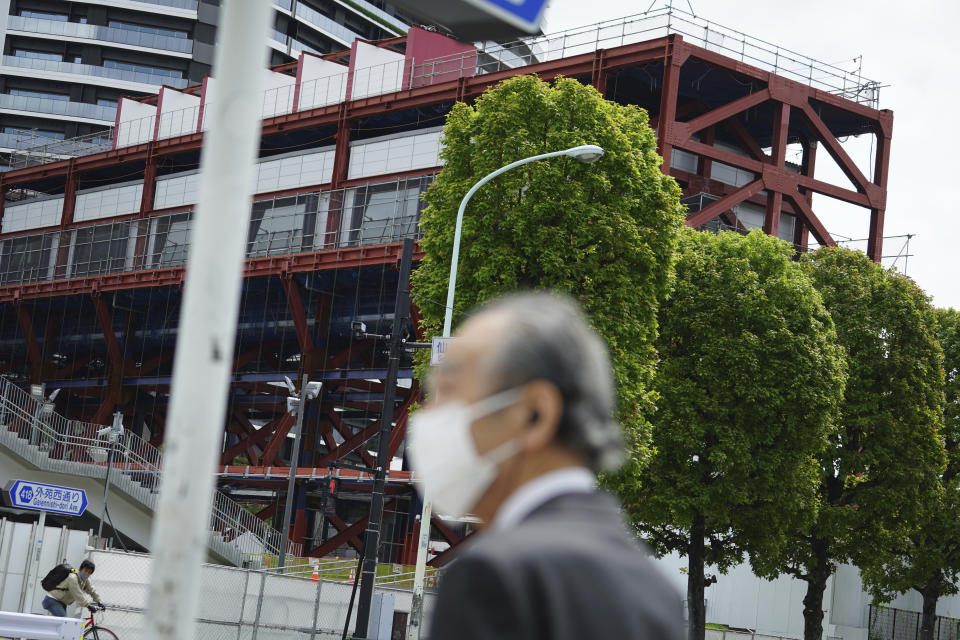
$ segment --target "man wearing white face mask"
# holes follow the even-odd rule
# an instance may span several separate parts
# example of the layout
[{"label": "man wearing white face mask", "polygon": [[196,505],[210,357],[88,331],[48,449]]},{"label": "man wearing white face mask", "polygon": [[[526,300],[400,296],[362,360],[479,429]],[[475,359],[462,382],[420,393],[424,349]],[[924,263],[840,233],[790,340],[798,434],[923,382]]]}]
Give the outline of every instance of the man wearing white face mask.
[{"label": "man wearing white face mask", "polygon": [[596,489],[596,471],[616,469],[623,456],[622,432],[612,419],[615,402],[611,368],[604,344],[572,301],[545,293],[510,296],[484,308],[463,325],[431,380],[430,404],[411,418],[408,449],[415,476],[429,488],[436,511],[457,518],[471,512],[487,525],[458,555],[444,574],[429,633],[430,640],[634,638],[679,639],[683,636],[681,598],[665,581],[626,529],[614,499]]}]

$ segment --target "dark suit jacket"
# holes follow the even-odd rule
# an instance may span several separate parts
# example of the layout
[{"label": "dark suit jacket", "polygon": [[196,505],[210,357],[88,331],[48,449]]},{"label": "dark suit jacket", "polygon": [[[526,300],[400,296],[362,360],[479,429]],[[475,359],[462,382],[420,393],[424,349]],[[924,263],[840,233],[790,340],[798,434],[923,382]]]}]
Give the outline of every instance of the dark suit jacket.
[{"label": "dark suit jacket", "polygon": [[667,583],[634,538],[627,533],[615,501],[605,493],[571,493],[548,501],[511,530],[482,534],[456,558],[443,575],[429,633],[430,640],[513,639],[583,640],[590,638],[617,640],[640,639],[683,640],[682,597]]}]

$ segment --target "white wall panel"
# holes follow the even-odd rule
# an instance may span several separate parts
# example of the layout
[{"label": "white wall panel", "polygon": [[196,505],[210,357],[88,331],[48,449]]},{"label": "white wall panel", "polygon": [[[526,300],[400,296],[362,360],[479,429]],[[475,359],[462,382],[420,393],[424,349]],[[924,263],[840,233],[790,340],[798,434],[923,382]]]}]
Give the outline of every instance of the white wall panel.
[{"label": "white wall panel", "polygon": [[697,173],[698,163],[698,155],[680,149],[674,148],[671,152],[671,167],[677,169],[691,173]]},{"label": "white wall panel", "polygon": [[161,87],[159,102],[160,109],[158,133],[157,138],[162,139],[184,135],[196,132],[201,97],[184,93],[168,87]]},{"label": "white wall panel", "polygon": [[358,178],[439,166],[442,132],[439,127],[425,132],[421,131],[376,138],[351,144],[348,172],[348,179]]},{"label": "white wall panel", "polygon": [[405,59],[404,54],[357,41],[351,64],[353,75],[350,94],[350,99],[355,99],[395,92],[403,87],[403,82]]},{"label": "white wall panel", "polygon": [[198,173],[193,172],[188,174],[179,174],[174,176],[158,179],[156,183],[154,203],[154,209],[161,209],[195,203],[197,199]]},{"label": "white wall panel", "polygon": [[261,160],[258,166],[257,184],[256,193],[262,193],[298,187],[323,184],[331,181],[334,161],[334,150],[331,148],[306,154]]},{"label": "white wall panel", "polygon": [[295,77],[285,74],[266,70],[266,76],[264,82],[264,89],[261,117],[267,118],[292,112],[296,81]]},{"label": "white wall panel", "polygon": [[115,147],[120,148],[152,141],[155,127],[156,106],[144,104],[137,101],[121,98],[118,107],[118,125],[115,132]]},{"label": "white wall panel", "polygon": [[138,212],[140,208],[143,186],[143,182],[109,188],[92,190],[79,192],[76,198],[74,214],[74,221],[94,220]]},{"label": "white wall panel", "polygon": [[61,222],[64,200],[63,196],[52,198],[47,198],[14,205],[7,205],[4,209],[1,228],[3,233],[8,233],[57,225]]},{"label": "white wall panel", "polygon": [[297,110],[302,111],[338,103],[344,101],[346,96],[346,84],[349,68],[341,64],[330,61],[308,54],[303,54],[300,59],[300,87]]}]

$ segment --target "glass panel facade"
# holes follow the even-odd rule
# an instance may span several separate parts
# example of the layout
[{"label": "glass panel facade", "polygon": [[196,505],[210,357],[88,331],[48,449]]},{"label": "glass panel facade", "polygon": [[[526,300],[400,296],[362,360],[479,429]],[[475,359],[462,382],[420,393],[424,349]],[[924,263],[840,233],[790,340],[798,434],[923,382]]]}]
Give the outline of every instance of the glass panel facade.
[{"label": "glass panel facade", "polygon": [[[319,226],[325,228],[327,198],[326,194],[310,194],[273,199],[254,203],[248,242],[248,257],[254,258],[267,256],[299,253],[312,250],[316,246],[316,233]],[[324,223],[318,226],[318,216]]]},{"label": "glass panel facade", "polygon": [[120,222],[77,229],[73,234],[73,248],[70,272],[71,277],[80,277],[125,271],[130,223]]},{"label": "glass panel facade", "polygon": [[52,265],[51,261],[55,256],[56,234],[39,234],[6,240],[0,243],[0,286],[13,285],[47,278]]},{"label": "glass panel facade", "polygon": [[192,212],[164,216],[154,219],[151,224],[151,235],[147,263],[152,268],[162,268],[183,266],[186,262],[189,243]]},{"label": "glass panel facade", "polygon": [[398,242],[401,238],[416,235],[419,216],[426,204],[420,198],[433,178],[429,176],[362,186],[348,191],[341,222],[341,238],[345,246],[354,246]]}]

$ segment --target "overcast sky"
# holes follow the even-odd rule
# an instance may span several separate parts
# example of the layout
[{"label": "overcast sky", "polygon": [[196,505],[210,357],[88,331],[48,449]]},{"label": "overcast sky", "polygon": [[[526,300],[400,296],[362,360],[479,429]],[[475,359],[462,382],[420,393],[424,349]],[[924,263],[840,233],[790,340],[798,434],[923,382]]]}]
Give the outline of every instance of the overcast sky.
[{"label": "overcast sky", "polygon": [[[856,57],[863,55],[863,75],[889,86],[880,90],[880,108],[894,110],[893,140],[884,236],[913,234],[906,273],[931,295],[936,305],[960,308],[960,220],[956,192],[960,187],[960,163],[954,153],[956,131],[951,124],[960,103],[960,85],[954,69],[960,58],[957,30],[960,19],[960,3],[955,0],[918,0],[908,3],[879,0],[689,0],[696,14],[719,24],[850,70]],[[641,12],[650,6],[650,0],[553,0],[546,14],[548,34]],[[819,198],[814,204],[830,232],[863,239],[868,231],[869,211],[846,205],[832,205]],[[854,158],[866,160],[870,144],[864,137],[847,143]],[[904,239],[886,239],[884,254],[898,254]],[[819,167],[828,154],[818,153],[818,178],[832,167]],[[674,0],[674,7],[689,10],[686,0]],[[896,265],[902,270],[904,262],[901,258]]]}]

